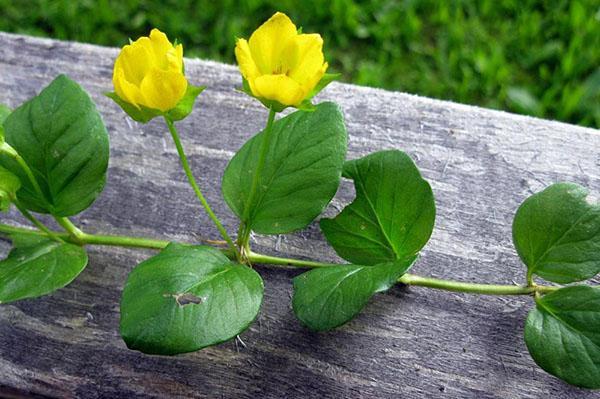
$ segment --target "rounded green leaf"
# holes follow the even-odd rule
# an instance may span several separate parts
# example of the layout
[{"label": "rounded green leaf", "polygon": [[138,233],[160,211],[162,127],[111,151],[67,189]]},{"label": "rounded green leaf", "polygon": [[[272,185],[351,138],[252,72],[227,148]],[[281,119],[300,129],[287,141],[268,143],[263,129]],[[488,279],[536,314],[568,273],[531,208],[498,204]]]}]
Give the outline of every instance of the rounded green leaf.
[{"label": "rounded green leaf", "polygon": [[529,312],[525,328],[525,341],[529,351],[536,363],[546,371],[573,385],[594,389],[600,389],[600,289],[587,286],[573,286],[560,289],[537,300],[536,307]]},{"label": "rounded green leaf", "polygon": [[294,292],[293,299],[293,309],[298,319],[310,329],[316,331],[323,331],[335,328],[351,320],[361,311],[375,293],[385,291],[394,285],[397,281],[411,266],[417,257],[413,256],[409,258],[389,263],[372,266],[345,265],[314,269],[295,277],[293,281]]},{"label": "rounded green leaf", "polygon": [[218,250],[211,247],[170,244],[162,252],[138,265],[129,275],[122,295],[120,330],[123,338],[129,348],[152,354],[170,355],[194,351],[229,340],[246,329],[257,316],[263,297],[263,282],[259,275],[249,267],[232,263]]},{"label": "rounded green leaf", "polygon": [[48,294],[69,284],[80,274],[87,264],[88,258],[85,250],[81,247],[67,243],[60,243],[49,239],[31,236],[22,236],[12,235],[14,247],[6,258],[0,262],[0,303],[7,303],[23,299],[36,297]]},{"label": "rounded green leaf", "polygon": [[32,170],[43,192],[43,198],[38,194],[20,166],[14,161],[5,156],[0,157],[0,164],[8,169],[20,178],[22,186],[18,193],[19,200],[25,207],[36,212],[49,213],[59,216],[71,216],[84,210],[92,203],[104,187],[109,155],[108,135],[100,115],[88,94],[76,83],[62,75],[57,78],[38,95],[13,111],[4,122],[5,140],[21,155]]},{"label": "rounded green leaf", "polygon": [[356,192],[356,199],[333,219],[321,219],[320,226],[327,240],[341,257],[355,264],[373,265],[407,257],[416,254],[427,242],[432,234],[435,218],[435,203],[430,184],[422,178],[419,171],[409,156],[398,150],[377,152],[356,160],[347,162],[344,168],[344,176],[353,180]]},{"label": "rounded green leaf", "polygon": [[[312,112],[297,111],[275,122],[272,127],[272,136],[265,165],[260,177],[257,194],[254,202],[250,205],[249,220],[245,221],[255,232],[265,234],[281,234],[304,228],[320,214],[336,193],[340,180],[347,147],[347,136],[342,113],[337,105],[328,102],[317,105]],[[264,130],[248,141],[232,159],[225,170],[222,186],[223,195],[228,205],[238,217],[242,219],[264,135]]]},{"label": "rounded green leaf", "polygon": [[590,279],[600,271],[600,206],[586,200],[589,191],[579,185],[570,183],[557,183],[530,197],[518,208],[513,224],[513,241],[519,256],[528,268],[528,275],[537,275],[547,280],[563,284]]}]

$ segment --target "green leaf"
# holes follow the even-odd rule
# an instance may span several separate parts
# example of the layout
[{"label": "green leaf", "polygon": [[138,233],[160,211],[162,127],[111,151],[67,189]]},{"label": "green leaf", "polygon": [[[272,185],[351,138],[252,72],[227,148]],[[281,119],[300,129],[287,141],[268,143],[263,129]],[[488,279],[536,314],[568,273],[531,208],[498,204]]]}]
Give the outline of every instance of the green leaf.
[{"label": "green leaf", "polygon": [[69,284],[80,274],[87,264],[88,259],[85,250],[81,247],[67,243],[61,243],[45,238],[28,235],[12,235],[14,247],[6,258],[0,262],[0,303],[7,303],[23,299],[36,297],[48,294]]},{"label": "green leaf", "polygon": [[189,115],[192,112],[196,99],[199,95],[206,87],[200,86],[195,86],[188,84],[186,92],[184,96],[177,105],[176,107],[168,112],[167,115],[172,121],[178,121],[183,119]]},{"label": "green leaf", "polygon": [[536,363],[545,370],[570,384],[591,389],[600,389],[600,289],[587,286],[572,286],[557,290],[536,300],[536,308],[532,309],[528,316],[525,328],[525,341],[529,351]]},{"label": "green leaf", "polygon": [[121,303],[121,313],[120,332],[128,347],[145,353],[169,355],[194,351],[229,340],[246,329],[257,316],[263,297],[263,283],[259,275],[249,267],[233,263],[218,250],[210,247],[171,244],[162,252],[140,264],[130,273],[125,286]]},{"label": "green leaf", "polygon": [[316,331],[330,330],[347,322],[356,316],[364,307],[375,293],[386,291],[396,283],[398,279],[408,270],[417,256],[413,256],[403,260],[372,266],[365,266],[347,265],[314,269],[294,278],[293,283],[294,288],[293,309],[298,319],[310,329]]},{"label": "green leaf", "polygon": [[16,198],[16,193],[19,189],[21,185],[20,181],[17,176],[12,173],[6,169],[0,166],[0,211],[6,211],[9,209],[11,202]]},{"label": "green leaf", "polygon": [[566,183],[557,183],[530,197],[518,208],[513,224],[513,239],[517,252],[528,269],[528,276],[537,275],[549,281],[560,283],[568,283],[590,279],[600,271],[600,206],[586,201],[588,190],[576,184]]},{"label": "green leaf", "polygon": [[[266,164],[261,175],[255,200],[250,206],[248,225],[257,233],[268,234],[288,233],[305,227],[320,214],[336,193],[340,180],[347,147],[347,136],[341,111],[335,103],[322,103],[317,106],[314,112],[297,111],[273,123]],[[231,160],[224,173],[222,188],[224,198],[235,214],[242,219],[264,135],[264,130],[248,141]]]},{"label": "green leaf", "polygon": [[374,153],[360,159],[347,162],[344,168],[344,176],[353,180],[356,192],[356,199],[333,219],[321,219],[320,226],[327,240],[341,257],[355,264],[371,265],[392,261],[414,255],[425,245],[432,233],[435,217],[435,206],[433,194],[430,185],[421,176],[413,161],[403,152],[395,150]]},{"label": "green leaf", "polygon": [[0,157],[0,164],[20,178],[22,186],[18,193],[19,200],[28,209],[43,213],[50,213],[60,217],[75,215],[90,206],[102,190],[105,184],[109,153],[108,135],[100,115],[88,94],[77,84],[64,75],[60,75],[38,95],[13,111],[4,123],[6,141],[21,155],[32,170],[43,192],[43,197],[38,194],[20,166],[9,157]]}]

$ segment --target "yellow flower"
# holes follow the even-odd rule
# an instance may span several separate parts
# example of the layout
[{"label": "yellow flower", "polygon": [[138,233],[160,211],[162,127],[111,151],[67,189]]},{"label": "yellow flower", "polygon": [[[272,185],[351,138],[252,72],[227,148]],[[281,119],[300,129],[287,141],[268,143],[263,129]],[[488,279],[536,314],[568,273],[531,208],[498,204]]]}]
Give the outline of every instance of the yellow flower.
[{"label": "yellow flower", "polygon": [[324,60],[324,56],[322,51],[323,41],[319,34],[299,34],[296,27],[285,14],[277,12],[253,33],[248,41],[244,39],[237,39],[235,52],[241,73],[247,82],[252,95],[262,100],[273,101],[285,106],[298,106],[313,95],[313,91],[326,72],[328,65]]},{"label": "yellow flower", "polygon": [[113,73],[113,82],[116,94],[124,101],[140,109],[141,106],[165,112],[174,108],[185,95],[188,83],[183,73],[183,48],[181,44],[174,46],[168,39],[166,35],[157,29],[153,29],[148,37],[142,37],[128,45],[124,46],[115,62]]}]

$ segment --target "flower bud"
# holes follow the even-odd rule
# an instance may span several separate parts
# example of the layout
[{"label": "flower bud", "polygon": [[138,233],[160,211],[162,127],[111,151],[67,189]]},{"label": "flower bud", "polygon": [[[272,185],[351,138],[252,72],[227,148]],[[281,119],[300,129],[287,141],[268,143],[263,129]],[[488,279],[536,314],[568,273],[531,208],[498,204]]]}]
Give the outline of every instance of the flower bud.
[{"label": "flower bud", "polygon": [[324,60],[324,56],[322,51],[323,41],[319,34],[306,34],[298,33],[297,28],[285,14],[277,12],[254,32],[248,41],[244,39],[237,39],[235,52],[239,67],[244,80],[245,90],[269,107],[279,111],[288,106],[302,108],[325,84],[319,85],[322,79],[328,82],[332,79],[323,79],[328,66]]},{"label": "flower bud", "polygon": [[176,107],[186,93],[188,83],[184,75],[183,66],[183,48],[181,44],[173,45],[168,39],[166,35],[157,29],[153,29],[148,37],[142,37],[128,45],[124,46],[114,64],[113,77],[113,82],[116,95],[124,102],[132,105],[139,110],[143,107],[164,113]]}]

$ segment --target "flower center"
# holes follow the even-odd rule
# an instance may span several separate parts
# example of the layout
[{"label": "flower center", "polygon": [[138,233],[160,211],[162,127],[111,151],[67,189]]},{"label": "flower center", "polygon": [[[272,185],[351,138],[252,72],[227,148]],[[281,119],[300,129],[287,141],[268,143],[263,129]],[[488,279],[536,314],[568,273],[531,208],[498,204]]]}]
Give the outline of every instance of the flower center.
[{"label": "flower center", "polygon": [[291,70],[289,67],[285,67],[281,64],[280,64],[276,66],[272,72],[272,74],[277,75],[284,75],[289,76]]}]

